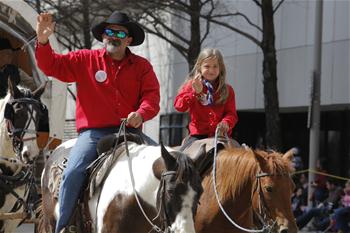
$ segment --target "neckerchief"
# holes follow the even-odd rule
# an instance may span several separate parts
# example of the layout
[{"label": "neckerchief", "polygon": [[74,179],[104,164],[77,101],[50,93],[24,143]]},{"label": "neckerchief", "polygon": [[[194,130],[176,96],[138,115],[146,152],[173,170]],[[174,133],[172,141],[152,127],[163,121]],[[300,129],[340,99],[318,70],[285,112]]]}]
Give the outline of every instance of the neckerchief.
[{"label": "neckerchief", "polygon": [[214,101],[213,98],[213,87],[209,81],[208,80],[204,80],[204,84],[207,88],[208,92],[207,90],[206,98],[205,98],[200,102],[204,105],[212,105]]}]

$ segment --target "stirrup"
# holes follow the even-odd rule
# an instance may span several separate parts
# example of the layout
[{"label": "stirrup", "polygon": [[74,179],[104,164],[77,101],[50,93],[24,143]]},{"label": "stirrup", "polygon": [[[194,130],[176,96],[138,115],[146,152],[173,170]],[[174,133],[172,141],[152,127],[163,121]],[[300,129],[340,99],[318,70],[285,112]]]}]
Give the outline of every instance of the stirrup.
[{"label": "stirrup", "polygon": [[69,226],[62,229],[59,233],[76,233],[77,231],[77,226],[73,225],[69,225]]}]

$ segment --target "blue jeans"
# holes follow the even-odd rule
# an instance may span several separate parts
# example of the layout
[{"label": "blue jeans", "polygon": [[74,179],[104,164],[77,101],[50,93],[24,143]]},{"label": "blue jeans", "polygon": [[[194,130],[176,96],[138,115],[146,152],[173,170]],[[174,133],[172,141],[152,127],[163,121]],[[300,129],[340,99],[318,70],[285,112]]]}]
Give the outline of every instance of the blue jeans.
[{"label": "blue jeans", "polygon": [[334,218],[336,225],[336,230],[340,230],[345,233],[346,232],[350,232],[350,226],[349,228],[350,218],[350,207],[343,207],[336,209],[334,212],[333,218]]},{"label": "blue jeans", "polygon": [[327,211],[327,209],[323,207],[324,208],[312,208],[296,218],[296,222],[299,229],[299,230],[306,226],[314,217],[319,217],[321,218],[317,225],[316,229],[321,230],[326,229],[330,222],[330,219],[328,215],[324,213],[328,212]]},{"label": "blue jeans", "polygon": [[[56,233],[59,233],[62,229],[68,225],[75,208],[82,188],[87,178],[87,173],[86,169],[97,157],[96,144],[103,137],[118,132],[119,128],[115,127],[113,128],[87,129],[80,132],[76,143],[70,152],[67,166],[64,170],[59,194],[60,214],[56,226]],[[134,133],[140,134],[144,140],[152,144],[156,144],[152,139],[142,133],[140,130],[132,128],[128,128],[127,131]]]}]

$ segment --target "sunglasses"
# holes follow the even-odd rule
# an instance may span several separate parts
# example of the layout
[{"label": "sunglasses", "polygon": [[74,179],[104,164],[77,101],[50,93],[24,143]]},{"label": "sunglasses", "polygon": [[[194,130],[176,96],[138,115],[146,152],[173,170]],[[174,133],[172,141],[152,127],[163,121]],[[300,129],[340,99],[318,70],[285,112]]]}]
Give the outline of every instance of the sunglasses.
[{"label": "sunglasses", "polygon": [[108,37],[112,37],[121,39],[125,39],[128,35],[128,33],[122,30],[115,30],[107,28],[103,30],[105,31],[104,32]]}]

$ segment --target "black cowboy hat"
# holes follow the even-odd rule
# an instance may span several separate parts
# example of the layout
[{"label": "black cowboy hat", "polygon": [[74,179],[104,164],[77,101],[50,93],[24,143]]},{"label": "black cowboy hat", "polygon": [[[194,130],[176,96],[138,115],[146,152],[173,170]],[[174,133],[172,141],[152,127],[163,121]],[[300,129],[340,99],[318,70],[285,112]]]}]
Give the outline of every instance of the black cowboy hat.
[{"label": "black cowboy hat", "polygon": [[101,22],[94,26],[91,30],[93,35],[97,40],[102,41],[102,35],[104,32],[104,30],[107,25],[114,24],[123,26],[127,28],[129,33],[129,36],[133,38],[132,42],[131,42],[130,46],[134,46],[142,44],[144,40],[145,36],[145,34],[141,26],[134,22],[130,21],[129,17],[124,13],[118,12],[119,11],[114,11],[109,17],[109,18],[104,21]]}]

